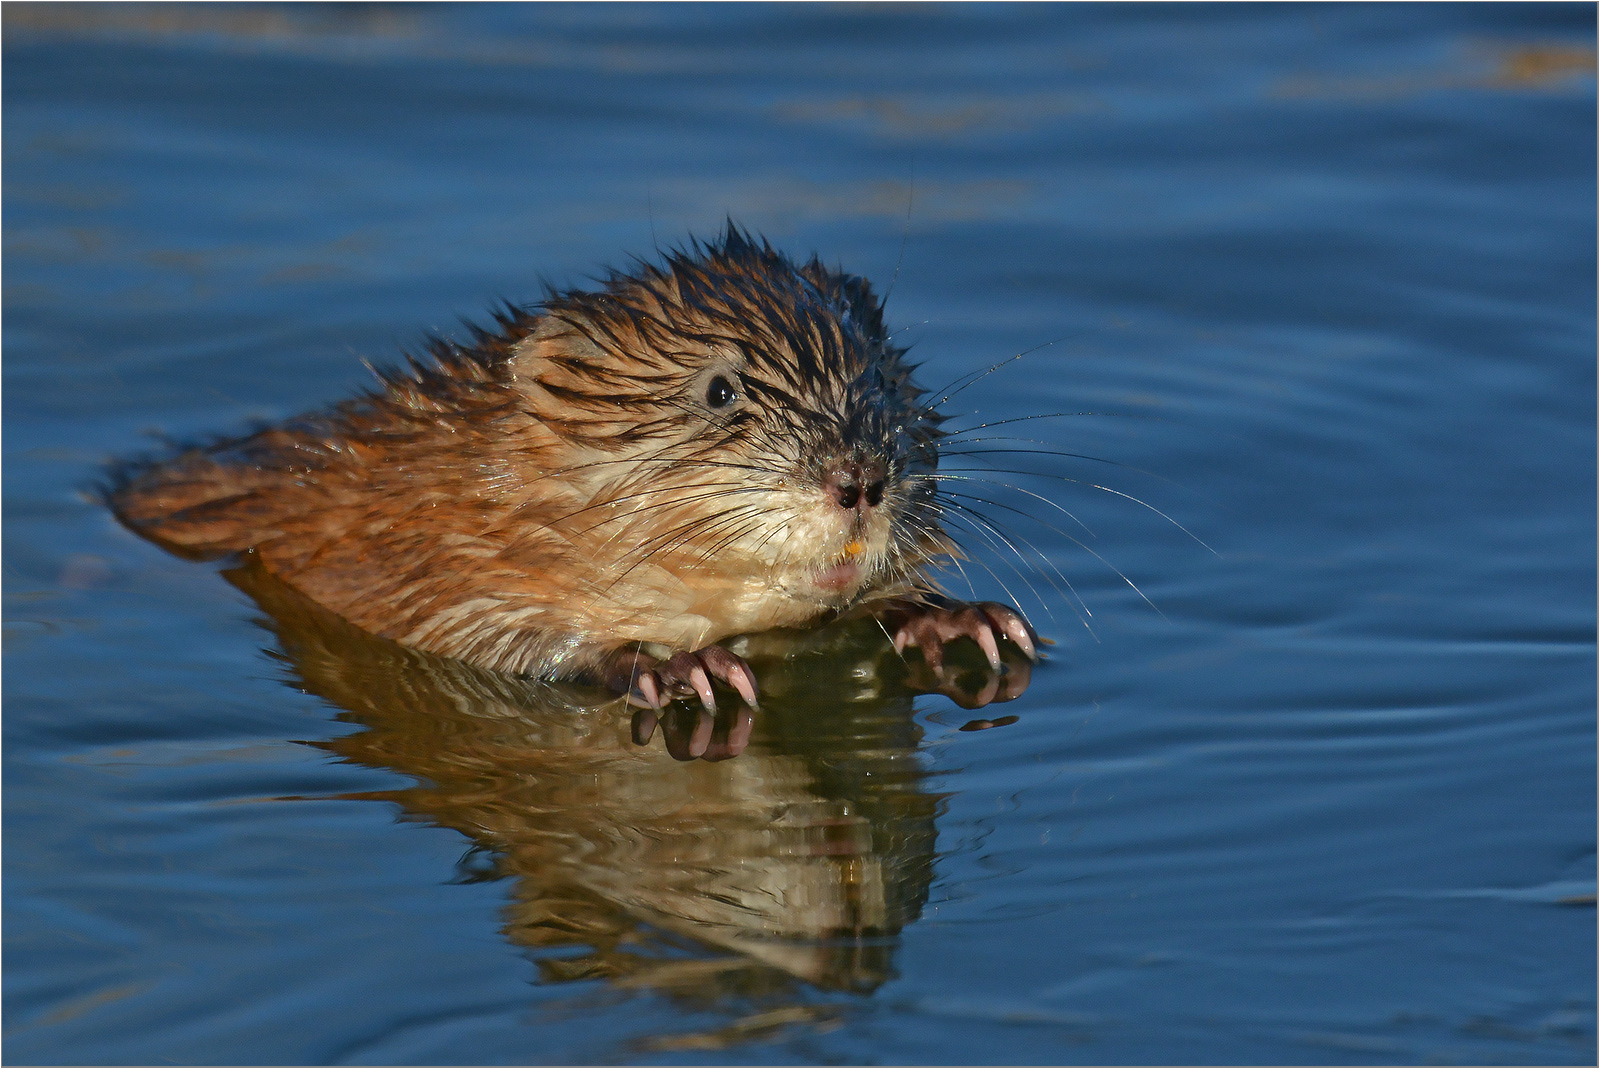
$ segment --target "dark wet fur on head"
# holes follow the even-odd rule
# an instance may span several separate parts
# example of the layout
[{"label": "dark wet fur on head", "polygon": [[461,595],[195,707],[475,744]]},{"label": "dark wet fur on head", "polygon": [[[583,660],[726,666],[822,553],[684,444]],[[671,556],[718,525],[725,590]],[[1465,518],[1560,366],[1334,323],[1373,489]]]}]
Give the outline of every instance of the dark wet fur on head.
[{"label": "dark wet fur on head", "polygon": [[[730,223],[720,243],[696,242],[668,253],[662,266],[638,260],[636,275],[610,274],[599,291],[562,290],[548,295],[543,310],[620,362],[634,365],[622,373],[574,356],[559,362],[593,387],[544,384],[553,397],[589,411],[620,405],[660,412],[655,421],[642,421],[636,433],[648,437],[664,423],[687,421],[693,414],[675,404],[669,389],[679,380],[685,360],[699,356],[684,349],[686,339],[710,350],[723,349],[742,357],[741,392],[800,422],[821,421],[827,413],[852,413],[844,436],[871,445],[888,438],[892,420],[926,422],[921,434],[934,439],[940,416],[916,403],[924,393],[909,380],[913,367],[902,361],[906,350],[887,343],[880,304],[865,279],[828,270],[815,256],[801,266]],[[562,424],[566,431],[581,436],[584,422],[579,417]],[[729,419],[729,430],[750,422],[747,413]]]}]

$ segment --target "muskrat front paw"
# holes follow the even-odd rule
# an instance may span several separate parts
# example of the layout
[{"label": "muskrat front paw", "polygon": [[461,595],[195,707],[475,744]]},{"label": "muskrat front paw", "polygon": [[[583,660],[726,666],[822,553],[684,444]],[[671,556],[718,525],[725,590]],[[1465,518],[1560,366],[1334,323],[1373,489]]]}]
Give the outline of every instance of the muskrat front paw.
[{"label": "muskrat front paw", "polygon": [[999,673],[1002,664],[996,634],[1003,635],[1019,648],[1030,661],[1038,661],[1036,636],[1022,615],[1010,607],[992,602],[964,603],[907,604],[886,615],[885,620],[897,654],[910,645],[922,649],[925,664],[937,674],[943,666],[943,644],[958,638],[969,638],[976,642],[985,655],[992,669]]},{"label": "muskrat front paw", "polygon": [[692,652],[678,652],[664,662],[638,651],[626,650],[617,654],[607,675],[607,683],[613,690],[627,695],[630,703],[651,709],[660,709],[674,699],[698,697],[703,707],[710,713],[716,713],[716,703],[711,681],[713,677],[721,680],[737,691],[750,707],[759,708],[754,673],[743,659],[714,644]]}]

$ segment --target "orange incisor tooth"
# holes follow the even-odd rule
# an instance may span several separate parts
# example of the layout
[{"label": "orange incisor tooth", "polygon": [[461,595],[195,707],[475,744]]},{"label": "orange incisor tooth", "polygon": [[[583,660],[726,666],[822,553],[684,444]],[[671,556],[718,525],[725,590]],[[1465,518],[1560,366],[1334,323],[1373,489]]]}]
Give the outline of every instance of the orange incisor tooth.
[{"label": "orange incisor tooth", "polygon": [[856,556],[861,554],[865,548],[864,544],[859,541],[852,541],[844,547],[844,552],[850,556]]}]

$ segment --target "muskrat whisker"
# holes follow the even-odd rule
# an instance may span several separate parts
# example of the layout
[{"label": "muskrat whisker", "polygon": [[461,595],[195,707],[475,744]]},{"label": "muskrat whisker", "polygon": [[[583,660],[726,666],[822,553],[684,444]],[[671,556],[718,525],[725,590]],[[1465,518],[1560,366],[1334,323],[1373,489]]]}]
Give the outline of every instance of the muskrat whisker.
[{"label": "muskrat whisker", "polygon": [[[990,524],[988,529],[975,523],[973,510],[965,508],[956,502],[945,500],[935,500],[934,507],[943,515],[953,515],[973,525],[973,530],[986,540],[992,549],[998,552],[1001,548]],[[1021,570],[1002,553],[1000,558],[1030,590],[1041,604],[1045,604]],[[1033,567],[1012,544],[1006,543],[1006,547],[1027,567]],[[1007,593],[1015,602],[1015,597],[1008,588]],[[980,566],[987,566],[978,559]]]},{"label": "muskrat whisker", "polygon": [[[1128,576],[1088,545],[1059,529],[1050,527],[1057,533],[1071,541],[1099,561],[1120,578],[1154,610],[1166,620],[1166,615]],[[979,501],[1016,512],[1048,527],[1049,525],[1028,514],[1003,503],[968,495],[961,495]]]},{"label": "muskrat whisker", "polygon": [[944,440],[952,440],[970,432],[1034,420],[1100,414],[1090,411],[1063,411],[1048,413],[1037,413],[986,422],[944,432]]},{"label": "muskrat whisker", "polygon": [[[686,531],[684,538],[680,539],[671,546],[648,548],[648,542],[660,540],[661,535],[627,551],[622,558],[643,552],[638,560],[612,579],[603,589],[602,594],[608,594],[619,583],[638,568],[650,562],[661,552],[670,552],[704,530],[711,529],[738,518],[740,511],[736,509],[729,513],[717,516],[697,518],[675,528],[668,535],[681,531]],[[746,509],[755,509],[757,506],[742,506]]]},{"label": "muskrat whisker", "polygon": [[[724,490],[683,499],[679,498],[664,502],[653,503],[631,511],[621,518],[636,519],[658,509],[686,505],[698,500],[728,496],[739,493],[760,493],[760,488],[741,488],[734,490]],[[623,556],[643,550],[649,553],[652,541],[671,538],[686,525],[679,525],[679,527],[663,532],[628,550]],[[599,548],[604,549],[626,534],[630,527],[622,525],[602,542]],[[607,520],[584,530],[591,531],[603,525]],[[748,510],[758,506],[742,505],[740,509]],[[718,519],[714,516],[700,519]]]},{"label": "muskrat whisker", "polygon": [[1095,417],[1116,418],[1157,422],[1170,424],[1178,422],[1165,417],[1145,413],[1093,410],[1082,410],[1032,414],[1007,418],[946,432],[946,437],[954,437],[972,431],[1041,419],[1076,417]]},{"label": "muskrat whisker", "polygon": [[[948,456],[981,456],[990,454],[1011,452],[1023,454],[1056,455],[1069,459],[1080,459],[1134,470],[1158,478],[1153,473],[1134,468],[1126,463],[1093,455],[1077,453],[1049,448],[1050,443],[1044,440],[1026,438],[1012,435],[987,435],[975,438],[951,438],[942,440],[941,449],[946,442],[962,447],[948,451]],[[974,449],[969,447],[995,442],[1008,442],[1041,447],[1029,449]]]},{"label": "muskrat whisker", "polygon": [[[1048,447],[1050,443],[1044,440],[1026,438],[1013,435],[987,435],[980,437],[965,437],[966,431],[941,439],[941,451],[947,443],[964,447],[993,442],[1013,442],[1044,447]],[[1066,454],[1083,459],[1122,466],[1119,462],[1092,455]],[[965,450],[951,451],[951,455],[964,455]],[[1024,450],[1024,452],[1040,452],[1046,450]]]},{"label": "muskrat whisker", "polygon": [[[988,468],[956,469],[957,471],[986,472],[1022,475],[1068,482],[1100,490],[1129,500],[1144,507],[1166,520],[1208,551],[1220,557],[1219,553],[1177,521],[1156,507],[1141,499],[1121,491],[1099,484],[1054,473],[1025,469],[1018,469],[987,467]],[[1043,451],[1011,451],[1015,452],[1045,452]],[[953,455],[967,455],[960,452]],[[1158,479],[1163,477],[1155,475]]]},{"label": "muskrat whisker", "polygon": [[883,634],[890,648],[901,661],[905,665],[909,667],[909,662],[907,660],[903,649],[897,648],[894,639],[883,622],[877,615],[871,617],[875,623]]},{"label": "muskrat whisker", "polygon": [[[591,461],[543,473],[542,478],[558,477],[596,467],[611,465],[624,465],[630,467],[646,464],[682,465],[686,458],[682,456],[664,456],[664,449],[656,454],[642,457],[630,456]],[[696,457],[695,463],[707,466],[740,470],[763,471],[770,470],[753,464],[738,464],[730,462],[705,459]],[[671,447],[677,447],[682,444],[674,442]]]},{"label": "muskrat whisker", "polygon": [[[599,530],[608,523],[616,523],[639,518],[656,511],[735,494],[763,493],[763,486],[744,486],[731,482],[687,483],[681,486],[661,486],[658,490],[642,491],[617,498],[614,501],[625,501],[631,498],[642,498],[648,494],[679,493],[690,490],[706,490],[706,493],[697,493],[656,501],[651,501],[602,520],[578,531],[573,531],[573,535],[586,535],[591,531]],[[602,501],[567,514],[554,522],[564,522],[591,509],[608,506],[612,501]],[[604,544],[610,544],[612,535]]]},{"label": "muskrat whisker", "polygon": [[909,232],[914,202],[914,162],[913,160],[911,179],[908,185],[907,205],[905,222],[902,231],[902,238],[894,271],[880,303],[880,307],[886,307],[899,276],[909,238]]},{"label": "muskrat whisker", "polygon": [[[1030,514],[1001,502],[977,496],[943,491],[943,495],[951,506],[968,513],[993,526],[998,534],[1002,528],[1029,548],[1048,568],[1040,570],[1063,597],[1076,598],[1086,614],[1092,614],[1072,583],[1055,563],[1029,539],[1013,528],[989,517],[978,510],[962,504],[956,499],[960,498],[1006,509],[1033,520],[1055,533],[1092,553],[1082,542],[1058,528],[1037,519]],[[1058,577],[1067,589],[1063,590],[1051,576]]]},{"label": "muskrat whisker", "polygon": [[[1026,568],[1038,571],[1064,599],[1076,599],[1083,609],[1083,614],[1090,614],[1087,606],[1078,595],[1073,585],[1055,564],[1026,537],[979,511],[947,497],[945,503],[949,507],[983,524],[998,538],[1003,542]],[[1014,537],[1041,559],[1046,567],[1040,568],[1027,559],[1013,541]],[[1054,618],[1047,603],[1040,597],[1041,606]],[[1030,588],[1038,599],[1038,593],[1029,582]]]},{"label": "muskrat whisker", "polygon": [[752,548],[752,553],[758,553],[764,549],[772,540],[775,537],[782,532],[783,528],[775,524],[765,537]]},{"label": "muskrat whisker", "polygon": [[754,518],[750,519],[741,526],[737,527],[729,534],[720,539],[695,558],[692,563],[697,565],[706,563],[728,546],[742,538],[758,530],[765,525],[765,513],[758,512]]},{"label": "muskrat whisker", "polygon": [[[945,533],[936,525],[919,517],[908,516],[904,517],[908,524],[912,524],[912,533],[931,538]],[[959,557],[953,554],[944,554],[940,559],[954,567],[968,586],[972,599],[978,599],[975,585],[963,566]],[[930,507],[942,514],[942,510],[935,501]]]},{"label": "muskrat whisker", "polygon": [[890,332],[885,335],[885,340],[891,340],[900,334],[915,327],[927,325],[933,321],[932,319],[926,319],[922,321],[914,323],[909,323],[894,331]]},{"label": "muskrat whisker", "polygon": [[[956,449],[945,452],[941,449],[941,455],[972,457],[992,455],[1042,455],[1059,457],[1067,459],[1081,459],[1105,464],[1137,472],[1162,481],[1178,485],[1174,480],[1124,462],[1074,452],[1044,448],[1033,449],[990,448],[992,449]],[[974,444],[982,441],[995,440],[1030,441],[1026,439],[1006,438],[974,440]]]},{"label": "muskrat whisker", "polygon": [[629,569],[655,560],[662,555],[672,553],[698,538],[741,520],[754,512],[737,511],[713,517],[706,517],[688,521],[625,552],[622,559],[636,555],[639,560]]},{"label": "muskrat whisker", "polygon": [[701,534],[747,514],[760,514],[762,510],[759,505],[745,504],[718,515],[707,517],[696,517],[664,532],[660,533],[629,549],[624,556],[643,552],[646,560],[660,552],[670,552]]},{"label": "muskrat whisker", "polygon": [[[559,522],[566,522],[586,512],[617,505],[631,500],[685,490],[722,488],[731,487],[735,489],[717,491],[721,493],[747,493],[758,492],[766,488],[751,488],[732,481],[708,482],[658,487],[596,502],[562,516]],[[575,533],[587,533],[607,524],[636,517],[656,508],[717,496],[716,494],[707,494],[688,498],[676,498],[662,502],[655,502],[611,516],[592,526],[584,528]]]},{"label": "muskrat whisker", "polygon": [[1065,450],[1049,450],[1045,447],[1040,450],[972,450],[964,446],[983,445],[988,442],[1020,442],[1026,445],[1051,445],[1036,438],[1021,438],[1008,434],[995,434],[980,438],[966,438],[962,441],[947,437],[947,441],[964,447],[947,451],[941,450],[942,456],[986,456],[991,453],[1053,453],[1068,459],[1078,459],[1078,461],[1093,461],[1097,464],[1113,464],[1118,467],[1128,467],[1128,464],[1088,453],[1071,453]]},{"label": "muskrat whisker", "polygon": [[[645,540],[620,551],[623,559],[632,554],[643,552],[647,553],[660,548],[669,548],[665,544],[675,538],[684,525],[682,522],[678,526],[666,531],[658,532]],[[637,525],[628,522],[618,526],[601,544],[600,549],[608,548],[620,540],[626,539]],[[655,510],[651,508],[634,513],[628,518],[636,520],[647,511]],[[605,524],[601,523],[584,530],[592,531]],[[667,507],[682,503],[678,502],[671,502],[659,507]],[[751,509],[757,506],[745,505],[741,509]]]},{"label": "muskrat whisker", "polygon": [[670,552],[692,540],[706,530],[714,530],[716,526],[741,516],[760,512],[759,506],[747,504],[713,516],[692,518],[664,531],[658,533],[623,552],[622,560],[631,555],[642,554],[641,560],[647,560],[659,553]]},{"label": "muskrat whisker", "polygon": [[935,409],[947,403],[950,399],[989,375],[1035,352],[1067,340],[1082,336],[1086,332],[1080,331],[1044,342],[1010,356],[986,368],[960,376],[949,385],[940,390],[930,391],[934,393],[943,393],[942,397],[930,407]]},{"label": "muskrat whisker", "polygon": [[718,528],[722,529],[721,536],[702,550],[689,557],[689,566],[698,567],[708,564],[730,546],[769,526],[768,519],[763,511],[730,516],[727,520],[697,533],[697,537],[704,539],[718,534]]},{"label": "muskrat whisker", "polygon": [[[540,473],[539,480],[551,480],[575,473],[607,466],[624,466],[631,470],[636,467],[649,464],[680,465],[684,462],[681,456],[664,456],[671,449],[676,447],[681,443],[672,443],[655,454],[647,456],[629,456],[590,461]],[[744,467],[739,465],[711,462],[708,466],[727,467]]]},{"label": "muskrat whisker", "polygon": [[[951,511],[939,505],[934,505],[940,514],[963,520],[998,553],[1000,547],[996,544],[992,535],[968,515],[959,510]],[[986,571],[1002,589],[1015,606],[1021,604],[1012,590],[989,565],[980,558],[970,558]],[[1002,553],[1000,557],[1023,584],[1027,586],[1034,597],[1054,620],[1047,605],[1026,577],[1024,573],[1009,561]],[[1018,552],[1018,559],[1023,559]]]},{"label": "muskrat whisker", "polygon": [[[979,483],[996,486],[1032,497],[1060,511],[1083,529],[1088,537],[1097,538],[1093,531],[1077,516],[1054,501],[1042,495],[1017,485],[989,479],[977,479],[965,474],[946,472],[934,472],[917,477],[936,483],[946,480]],[[980,471],[984,469],[958,469],[958,472],[969,470]]]},{"label": "muskrat whisker", "polygon": [[[667,552],[675,549],[746,516],[763,517],[770,511],[765,504],[757,502],[745,502],[730,507],[721,514],[711,517],[696,517],[649,539],[638,548],[648,548],[652,552]],[[692,525],[697,522],[707,522],[706,526],[694,530]],[[737,491],[737,493],[754,493],[759,491],[753,489]],[[671,541],[671,545],[650,544]],[[682,538],[675,537],[681,531],[685,532]]]},{"label": "muskrat whisker", "polygon": [[[731,514],[726,517],[719,517],[717,522],[692,533],[692,540],[701,541],[727,531],[731,533],[724,534],[702,550],[689,557],[689,565],[693,567],[704,564],[725,547],[751,531],[760,528],[764,517],[758,513]],[[660,552],[675,552],[684,548],[691,539],[686,540],[664,548]]]}]

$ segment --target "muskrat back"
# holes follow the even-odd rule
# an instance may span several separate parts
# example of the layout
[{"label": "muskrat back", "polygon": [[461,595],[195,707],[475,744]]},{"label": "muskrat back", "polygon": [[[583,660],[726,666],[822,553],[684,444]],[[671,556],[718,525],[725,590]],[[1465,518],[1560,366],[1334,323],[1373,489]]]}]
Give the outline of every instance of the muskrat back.
[{"label": "muskrat back", "polygon": [[122,473],[107,498],[120,520],[173,551],[202,557],[252,550],[266,567],[315,600],[375,634],[488,668],[557,678],[601,680],[650,707],[687,692],[711,704],[710,677],[721,677],[753,703],[756,685],[747,665],[714,644],[730,635],[811,622],[853,608],[894,615],[896,646],[921,645],[932,663],[939,644],[960,634],[975,637],[995,664],[995,632],[1034,654],[1030,631],[1017,613],[997,605],[961,606],[936,593],[926,567],[954,549],[940,527],[935,485],[941,420],[885,331],[881,306],[867,281],[809,261],[800,265],[731,225],[716,243],[695,243],[629,275],[612,273],[597,290],[554,292],[535,310],[508,306],[467,346],[435,340],[430,361],[382,374],[378,389],[332,409]]}]

